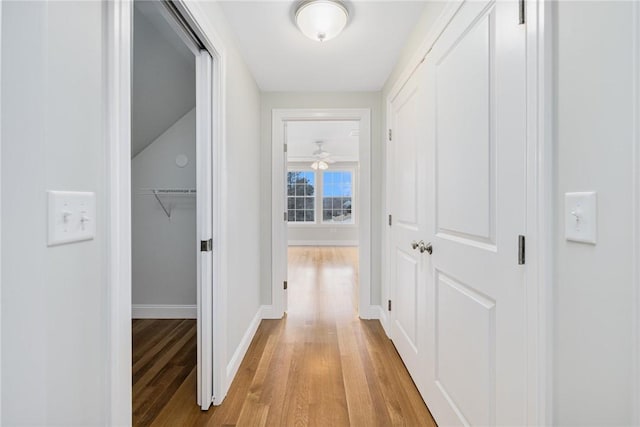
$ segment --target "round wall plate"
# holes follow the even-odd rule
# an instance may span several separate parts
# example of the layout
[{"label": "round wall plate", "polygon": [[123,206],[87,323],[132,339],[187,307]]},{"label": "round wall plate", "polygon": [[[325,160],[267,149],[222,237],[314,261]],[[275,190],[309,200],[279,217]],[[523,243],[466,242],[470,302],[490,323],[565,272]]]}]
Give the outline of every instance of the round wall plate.
[{"label": "round wall plate", "polygon": [[187,156],[183,154],[176,155],[175,162],[178,167],[183,168],[189,163],[189,160]]}]

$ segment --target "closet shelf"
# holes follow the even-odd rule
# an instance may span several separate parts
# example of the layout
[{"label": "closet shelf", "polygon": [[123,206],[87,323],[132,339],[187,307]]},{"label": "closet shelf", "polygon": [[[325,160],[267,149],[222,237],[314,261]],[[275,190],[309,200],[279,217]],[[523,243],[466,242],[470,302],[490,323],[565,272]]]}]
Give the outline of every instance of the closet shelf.
[{"label": "closet shelf", "polygon": [[143,195],[153,195],[169,219],[171,218],[171,206],[164,203],[161,197],[164,196],[196,196],[196,189],[176,189],[158,188],[153,189],[142,189],[137,193]]}]

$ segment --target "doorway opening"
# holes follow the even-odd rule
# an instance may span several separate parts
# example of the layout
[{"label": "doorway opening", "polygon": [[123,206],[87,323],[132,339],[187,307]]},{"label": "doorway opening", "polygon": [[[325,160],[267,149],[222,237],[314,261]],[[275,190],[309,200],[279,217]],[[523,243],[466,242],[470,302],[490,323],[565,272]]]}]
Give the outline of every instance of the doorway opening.
[{"label": "doorway opening", "polygon": [[133,40],[131,102],[131,271],[133,418],[134,425],[147,425],[163,415],[156,408],[166,406],[176,393],[188,391],[193,408],[208,409],[213,398],[212,347],[212,291],[213,286],[212,227],[212,171],[213,167],[212,146],[212,57],[188,25],[174,4],[169,2],[135,1],[133,9]]},{"label": "doorway opening", "polygon": [[358,272],[359,218],[358,193],[360,122],[356,121],[296,121],[287,123],[285,136],[287,143],[287,185],[286,189],[288,230],[287,237],[288,251],[287,262],[288,304],[289,311],[311,311],[308,302],[318,302],[324,299],[345,301],[351,308],[351,316],[358,311]]},{"label": "doorway opening", "polygon": [[370,262],[371,254],[370,148],[371,144],[370,109],[311,109],[283,110],[277,109],[273,111],[272,160],[272,220],[272,306],[264,313],[266,318],[281,318],[289,307],[289,293],[294,299],[305,300],[313,288],[318,291],[324,282],[319,278],[328,274],[325,267],[317,263],[324,258],[335,260],[331,273],[346,272],[349,278],[334,277],[331,284],[341,280],[348,284],[353,302],[352,308],[361,318],[368,319],[377,317],[376,309],[371,304]]}]

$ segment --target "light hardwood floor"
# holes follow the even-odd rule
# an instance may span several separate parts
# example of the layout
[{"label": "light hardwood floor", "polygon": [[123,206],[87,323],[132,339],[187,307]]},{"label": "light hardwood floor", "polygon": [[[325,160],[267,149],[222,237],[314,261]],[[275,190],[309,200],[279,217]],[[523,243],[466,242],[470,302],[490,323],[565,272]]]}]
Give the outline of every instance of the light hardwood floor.
[{"label": "light hardwood floor", "polygon": [[357,318],[357,248],[329,248],[291,247],[289,251],[289,312],[284,320],[266,320],[262,322],[223,404],[202,413],[195,403],[195,322],[187,320],[137,320],[133,322],[134,346],[134,426],[231,426],[435,426],[434,422],[392,344],[385,335],[378,321],[362,321]]}]

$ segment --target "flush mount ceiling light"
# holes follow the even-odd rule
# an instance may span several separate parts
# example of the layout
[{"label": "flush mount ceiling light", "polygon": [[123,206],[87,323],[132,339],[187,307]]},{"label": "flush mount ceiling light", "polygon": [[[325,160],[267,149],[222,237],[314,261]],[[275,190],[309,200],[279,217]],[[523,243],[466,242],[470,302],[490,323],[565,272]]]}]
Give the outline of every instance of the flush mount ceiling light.
[{"label": "flush mount ceiling light", "polygon": [[329,40],[339,35],[346,25],[348,18],[348,12],[342,3],[332,0],[310,0],[300,4],[296,11],[295,18],[296,23],[301,32],[308,37],[314,40],[322,42]]}]

